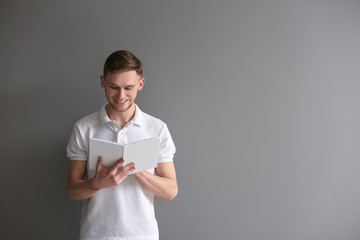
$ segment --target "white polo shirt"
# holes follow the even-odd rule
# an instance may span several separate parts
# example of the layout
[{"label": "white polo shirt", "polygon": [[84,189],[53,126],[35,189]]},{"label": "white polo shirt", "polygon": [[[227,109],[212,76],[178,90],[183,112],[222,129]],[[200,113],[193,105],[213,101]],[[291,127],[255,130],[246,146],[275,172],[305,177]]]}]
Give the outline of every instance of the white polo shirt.
[{"label": "white polo shirt", "polygon": [[[83,207],[81,221],[80,240],[126,240],[131,239],[152,240],[159,239],[158,227],[154,211],[154,195],[140,184],[134,175],[129,175],[124,181],[117,186],[100,190],[92,197],[83,201]],[[158,159],[158,163],[168,162],[172,162],[175,151],[175,147],[167,126],[164,122],[143,112],[136,105],[135,115],[131,121],[121,128],[116,121],[110,120],[106,112],[105,105],[98,112],[88,115],[75,123],[67,148],[67,156],[72,160],[87,160],[89,151],[89,138],[95,138],[115,142],[122,144],[127,144],[150,138],[156,137],[160,137],[160,150]],[[154,174],[154,169],[147,170]]]}]

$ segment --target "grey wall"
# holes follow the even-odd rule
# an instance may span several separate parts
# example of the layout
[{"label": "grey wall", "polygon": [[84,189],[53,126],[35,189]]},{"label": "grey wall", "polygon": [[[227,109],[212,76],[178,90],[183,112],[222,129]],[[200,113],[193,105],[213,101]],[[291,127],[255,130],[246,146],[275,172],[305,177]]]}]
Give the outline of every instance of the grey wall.
[{"label": "grey wall", "polygon": [[178,197],[171,203],[158,199],[156,207],[162,240],[170,239],[319,240],[360,240],[360,191],[359,187],[360,175],[360,113],[359,109],[360,65],[360,1],[141,1],[40,1],[1,1],[0,7],[1,129],[1,190],[0,239],[77,239],[81,206],[81,202],[72,202],[65,195],[67,169],[66,146],[73,123],[84,115],[97,111],[105,101],[99,80],[105,58],[116,49],[130,49],[144,62],[146,84],[137,102],[143,110],[167,122],[178,149],[175,160],[180,190]]}]

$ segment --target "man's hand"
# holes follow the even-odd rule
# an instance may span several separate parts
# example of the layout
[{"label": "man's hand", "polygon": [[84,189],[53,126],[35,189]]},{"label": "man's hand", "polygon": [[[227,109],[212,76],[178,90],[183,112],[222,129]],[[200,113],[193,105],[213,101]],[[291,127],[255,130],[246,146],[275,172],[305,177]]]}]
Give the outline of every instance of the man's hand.
[{"label": "man's hand", "polygon": [[107,167],[103,166],[103,160],[101,156],[99,158],[96,175],[92,178],[88,180],[84,180],[84,176],[86,175],[87,165],[87,160],[71,160],[69,164],[69,174],[67,184],[67,193],[70,199],[75,200],[82,200],[87,199],[91,197],[98,191],[104,188],[115,186],[121,183],[128,175],[131,172],[135,169],[134,163],[131,163],[123,167],[120,167],[124,160],[125,159],[121,159],[117,162],[111,167]]},{"label": "man's hand", "polygon": [[100,155],[97,166],[97,171],[95,177],[91,179],[96,190],[99,190],[105,188],[116,186],[123,182],[129,174],[130,173],[134,170],[135,170],[135,165],[134,163],[130,163],[123,167],[120,166],[126,161],[122,158],[118,161],[111,167],[105,167],[103,164],[103,159]]}]

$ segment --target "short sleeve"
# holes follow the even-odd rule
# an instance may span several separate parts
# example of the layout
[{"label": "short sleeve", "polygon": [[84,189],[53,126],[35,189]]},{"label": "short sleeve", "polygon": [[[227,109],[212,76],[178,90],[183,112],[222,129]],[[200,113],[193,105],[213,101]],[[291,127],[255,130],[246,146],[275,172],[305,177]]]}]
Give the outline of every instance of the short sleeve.
[{"label": "short sleeve", "polygon": [[174,155],[176,151],[176,149],[172,138],[168,129],[167,125],[165,124],[161,132],[160,137],[160,146],[159,159],[159,163],[169,162],[173,162]]},{"label": "short sleeve", "polygon": [[82,137],[80,133],[79,128],[75,125],[71,134],[67,147],[67,157],[71,160],[87,160],[88,158],[88,153],[87,148],[88,150],[86,143]]}]

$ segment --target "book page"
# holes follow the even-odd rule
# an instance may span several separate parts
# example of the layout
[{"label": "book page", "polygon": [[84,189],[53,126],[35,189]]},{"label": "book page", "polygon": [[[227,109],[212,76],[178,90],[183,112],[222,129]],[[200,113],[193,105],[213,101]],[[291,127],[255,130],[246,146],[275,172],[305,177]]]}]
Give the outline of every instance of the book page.
[{"label": "book page", "polygon": [[124,166],[130,162],[134,162],[136,169],[130,174],[154,168],[157,166],[159,150],[159,142],[160,142],[159,138],[151,138],[153,139],[149,139],[134,143],[126,145],[125,148],[125,153],[126,157],[125,161]]}]

